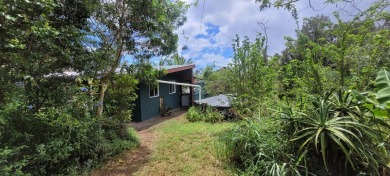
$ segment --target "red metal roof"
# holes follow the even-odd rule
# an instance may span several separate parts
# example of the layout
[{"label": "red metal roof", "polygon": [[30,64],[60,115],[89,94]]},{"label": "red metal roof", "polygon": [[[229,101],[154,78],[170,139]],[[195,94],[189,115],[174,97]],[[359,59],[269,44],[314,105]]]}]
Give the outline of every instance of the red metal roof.
[{"label": "red metal roof", "polygon": [[171,73],[177,72],[185,70],[191,69],[195,67],[195,65],[182,65],[184,66],[180,66],[176,67],[167,69],[169,75],[170,72]]}]

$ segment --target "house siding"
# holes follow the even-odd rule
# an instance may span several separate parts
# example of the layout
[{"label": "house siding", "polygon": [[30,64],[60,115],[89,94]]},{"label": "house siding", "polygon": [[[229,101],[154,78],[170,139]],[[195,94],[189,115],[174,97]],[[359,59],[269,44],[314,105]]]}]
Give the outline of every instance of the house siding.
[{"label": "house siding", "polygon": [[[169,94],[169,84],[160,84],[160,97],[163,97],[164,101],[164,104],[165,108],[169,108],[170,107],[174,109],[176,109],[180,107],[180,98],[179,93],[180,87],[179,85],[175,85],[176,87],[176,92],[171,94]],[[169,80],[172,81],[177,81],[175,80]]]},{"label": "house siding", "polygon": [[[165,109],[166,108],[170,107],[174,109],[180,108],[181,102],[180,97],[181,99],[181,86],[176,85],[176,92],[171,94],[169,92],[169,84],[165,84],[159,83],[159,96],[150,98],[149,95],[149,85],[143,83],[139,83],[139,95],[136,101],[136,105],[133,112],[134,118],[133,116],[133,121],[141,122],[152,118],[160,115],[160,97],[163,97]],[[192,83],[192,69],[188,69],[190,70],[185,70],[173,73],[168,74],[160,80],[180,82]]]},{"label": "house siding", "polygon": [[[160,108],[159,100],[160,102],[160,97],[163,97],[164,101],[165,108],[172,107],[170,108],[176,109],[180,107],[180,98],[179,94],[180,86],[176,85],[176,92],[171,94],[169,94],[169,85],[167,84],[159,84],[159,96],[150,98],[149,95],[149,86],[145,84],[141,84],[139,89],[140,93],[139,100],[140,108],[140,112],[135,112],[133,116],[137,116],[141,118],[137,118],[137,117],[133,120],[138,121],[144,121],[149,119],[160,115],[160,111],[159,106]],[[174,80],[169,80],[172,81]]]},{"label": "house siding", "polygon": [[[159,97],[155,97],[151,98],[149,96],[149,86],[145,84],[141,84],[140,87],[140,107],[141,114],[140,112],[141,117],[141,121],[144,121],[156,116],[159,115]],[[161,87],[160,88],[161,90]]]}]

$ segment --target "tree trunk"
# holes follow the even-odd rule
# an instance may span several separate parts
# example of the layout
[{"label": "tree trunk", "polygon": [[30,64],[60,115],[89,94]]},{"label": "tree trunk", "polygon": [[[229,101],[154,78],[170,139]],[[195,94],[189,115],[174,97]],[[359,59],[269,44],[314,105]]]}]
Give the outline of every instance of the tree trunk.
[{"label": "tree trunk", "polygon": [[96,115],[98,116],[102,115],[103,111],[103,107],[105,92],[108,86],[108,82],[110,79],[115,73],[115,71],[119,64],[121,59],[124,43],[122,34],[123,30],[124,18],[125,9],[124,1],[118,1],[115,3],[122,3],[122,5],[119,5],[121,11],[120,12],[120,16],[118,20],[118,29],[117,29],[115,38],[116,42],[115,45],[117,46],[115,55],[115,59],[111,66],[110,70],[103,75],[102,76],[100,80],[99,90],[99,94]]},{"label": "tree trunk", "polygon": [[123,48],[123,44],[122,40],[119,39],[118,41],[120,41],[120,44],[117,49],[114,62],[111,66],[110,70],[101,78],[99,88],[99,98],[98,96],[99,103],[98,101],[97,116],[98,116],[102,115],[103,109],[103,105],[105,92],[108,86],[108,82],[111,77],[115,74],[115,71],[119,64],[121,59],[121,55]]},{"label": "tree trunk", "polygon": [[100,116],[102,114],[103,110],[103,104],[104,100],[105,92],[108,86],[108,82],[104,80],[100,80],[99,91],[98,101],[97,108],[97,116]]}]

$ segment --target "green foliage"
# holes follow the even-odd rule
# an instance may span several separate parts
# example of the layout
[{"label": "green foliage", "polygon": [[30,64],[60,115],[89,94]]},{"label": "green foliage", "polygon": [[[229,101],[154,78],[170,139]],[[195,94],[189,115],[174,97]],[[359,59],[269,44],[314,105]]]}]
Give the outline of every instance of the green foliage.
[{"label": "green foliage", "polygon": [[209,77],[213,72],[215,66],[213,65],[207,65],[202,71],[202,76],[204,80],[207,80]]},{"label": "green foliage", "polygon": [[201,111],[200,108],[193,106],[191,107],[190,107],[185,117],[186,117],[186,118],[189,122],[193,122],[202,121],[204,119],[204,115],[202,113],[201,115]]},{"label": "green foliage", "polygon": [[390,72],[389,72],[385,69],[381,69],[378,74],[375,80],[375,86],[377,87],[378,91],[376,97],[379,103],[384,104],[387,102],[390,102]]},{"label": "green foliage", "polygon": [[224,115],[216,109],[210,108],[212,107],[207,107],[204,111],[204,121],[206,122],[213,123],[222,122],[224,119]]},{"label": "green foliage", "polygon": [[[85,1],[71,0],[43,1],[6,0],[0,2],[0,145],[0,175],[75,175],[84,174],[105,160],[125,150],[138,146],[139,141],[134,130],[127,128],[123,123],[131,119],[131,112],[136,95],[136,87],[139,81],[153,83],[160,76],[164,74],[165,70],[155,70],[144,61],[154,55],[166,55],[176,50],[177,34],[173,33],[175,28],[182,25],[185,20],[183,15],[187,7],[183,2],[162,1],[151,3],[147,1]],[[128,74],[113,75],[125,52],[133,55],[141,63],[127,68]],[[102,107],[108,108],[102,115]],[[72,76],[66,73],[77,73]],[[107,97],[103,95],[107,89]],[[101,81],[98,85],[97,78]]]},{"label": "green foliage", "polygon": [[[326,172],[331,173],[358,173],[363,170],[369,173],[378,174],[379,166],[387,161],[386,155],[381,148],[376,147],[383,142],[382,134],[378,133],[373,127],[370,127],[359,121],[359,118],[370,118],[365,116],[364,111],[348,103],[338,107],[333,105],[339,105],[340,101],[334,102],[328,99],[330,94],[323,98],[313,101],[315,108],[305,118],[297,119],[297,122],[303,127],[295,131],[294,137],[292,141],[298,140],[300,145],[299,150],[316,155],[321,155]],[[349,167],[340,167],[341,165]],[[340,163],[335,163],[336,160]]]},{"label": "green foliage", "polygon": [[255,108],[255,106],[259,101],[260,103],[264,95],[271,93],[273,85],[273,78],[276,73],[274,69],[269,64],[267,59],[265,55],[265,37],[259,35],[252,44],[247,36],[242,42],[238,36],[237,36],[233,44],[234,55],[233,59],[233,63],[228,66],[229,72],[230,70],[229,78],[226,84],[231,84],[231,92],[226,92],[232,94],[237,97],[233,103],[235,106],[249,108],[252,112]]},{"label": "green foliage", "polygon": [[126,69],[127,73],[131,75],[135,75],[135,78],[140,82],[152,85],[156,85],[157,84],[157,80],[167,74],[167,71],[164,69],[155,69],[151,64],[147,63],[141,63],[139,64],[131,65],[126,67]]},{"label": "green foliage", "polygon": [[190,122],[194,122],[201,121],[212,123],[222,122],[224,119],[225,118],[223,114],[217,110],[211,107],[197,107],[193,106],[192,108],[191,106],[186,115],[186,119]]},{"label": "green foliage", "polygon": [[61,97],[69,100],[68,103],[57,107],[46,107],[42,108],[37,112],[33,111],[35,107],[27,107],[23,96],[17,95],[6,97],[12,101],[5,104],[0,111],[0,117],[6,125],[0,129],[0,139],[2,142],[0,146],[7,162],[5,166],[0,169],[5,175],[14,174],[17,172],[35,175],[75,174],[89,171],[92,168],[106,159],[126,149],[133,148],[139,144],[135,137],[133,132],[127,132],[125,126],[117,121],[104,119],[98,119],[94,118],[94,104],[87,92],[84,92],[77,87],[67,87],[79,92],[69,97]]},{"label": "green foliage", "polygon": [[[389,108],[387,92],[389,85],[386,71],[382,70],[374,81],[378,68],[389,67],[389,53],[387,49],[390,43],[386,42],[389,38],[388,22],[390,18],[389,13],[382,10],[390,5],[387,1],[376,1],[371,7],[355,16],[351,21],[343,21],[336,12],[336,25],[327,16],[320,16],[304,19],[302,29],[297,31],[297,40],[286,36],[286,48],[281,55],[276,55],[269,59],[264,54],[264,38],[258,37],[252,44],[247,38],[241,42],[238,36],[233,45],[234,53],[233,62],[227,69],[230,73],[227,78],[219,75],[212,81],[221,85],[235,97],[232,101],[233,106],[230,113],[244,120],[243,124],[238,125],[236,131],[229,131],[229,136],[222,139],[224,147],[223,157],[229,162],[248,175],[257,175],[261,174],[270,175],[282,174],[291,175],[312,173],[318,175],[356,175],[361,174],[374,175],[385,174],[389,172],[389,119]],[[283,154],[290,154],[289,161],[267,167],[263,167],[266,160],[256,158],[256,152],[271,156],[272,152],[260,150],[246,155],[245,151],[247,146],[260,147],[272,143],[272,137],[264,137],[263,141],[254,142],[257,135],[279,136],[286,141]],[[294,9],[294,1],[289,2],[279,1],[259,1],[261,10],[273,6]],[[264,131],[267,127],[254,127],[263,125],[265,120],[277,116],[271,122],[274,129],[281,129],[270,134]],[[357,93],[364,91],[373,92],[375,84],[378,88],[377,101],[373,100],[375,93]],[[274,115],[269,109],[280,106],[279,116]],[[284,172],[286,168],[300,168],[288,173]],[[268,168],[273,168],[274,172],[270,173]],[[326,3],[333,3],[336,1],[326,1]],[[355,90],[346,92],[347,88]],[[259,113],[262,118],[257,121]],[[334,89],[340,90],[332,94]],[[245,130],[253,132],[247,134]]]},{"label": "green foliage", "polygon": [[291,175],[302,175],[310,173],[322,175],[333,175],[337,174],[354,175],[361,173],[372,175],[377,175],[381,172],[388,172],[389,168],[386,165],[390,159],[386,150],[389,131],[387,122],[375,118],[369,109],[365,108],[362,103],[348,92],[339,91],[335,93],[328,93],[319,98],[312,98],[311,105],[299,110],[290,106],[284,106],[272,116],[261,116],[261,106],[251,118],[247,118],[234,128],[222,135],[220,156],[244,174],[255,175],[261,174],[268,175],[272,174]]},{"label": "green foliage", "polygon": [[138,84],[138,80],[132,75],[126,74],[115,74],[107,91],[105,105],[107,109],[107,116],[113,119],[117,120],[121,123],[131,120],[132,110],[135,101],[137,97],[136,90]]},{"label": "green foliage", "polygon": [[207,78],[205,81],[205,89],[209,95],[213,96],[218,95],[221,93],[230,93],[232,92],[231,88],[232,90],[230,79],[231,78],[230,74],[231,74],[230,70],[226,69],[221,69],[210,73],[212,74],[206,76]]},{"label": "green foliage", "polygon": [[286,135],[284,135],[280,129],[280,124],[271,118],[258,117],[254,118],[248,119],[241,122],[233,128],[220,134],[220,142],[218,146],[219,150],[218,151],[220,158],[235,166],[239,171],[240,174],[245,175],[299,175],[300,170],[304,169],[295,158],[288,144],[288,139]]},{"label": "green foliage", "polygon": [[25,159],[17,160],[13,157],[17,157],[18,153],[21,149],[25,148],[25,146],[21,146],[19,147],[10,149],[8,148],[0,149],[0,159],[1,157],[0,164],[0,174],[5,176],[12,175],[30,175],[28,174],[24,174],[22,170],[23,167],[27,164],[27,160]]},{"label": "green foliage", "polygon": [[168,57],[164,59],[161,59],[159,63],[160,66],[167,65],[189,65],[193,64],[193,61],[190,59],[186,60],[183,56],[180,56],[177,52],[175,53],[169,58]]}]

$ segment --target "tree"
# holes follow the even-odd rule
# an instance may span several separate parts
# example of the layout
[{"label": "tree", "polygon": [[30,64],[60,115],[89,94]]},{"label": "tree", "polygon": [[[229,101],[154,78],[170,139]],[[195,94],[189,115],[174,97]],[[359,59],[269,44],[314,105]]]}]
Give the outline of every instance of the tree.
[{"label": "tree", "polygon": [[187,60],[183,57],[183,51],[188,49],[188,47],[187,46],[183,46],[181,50],[181,54],[180,56],[178,52],[176,52],[172,55],[171,56],[167,56],[165,59],[161,59],[159,63],[160,66],[167,65],[188,65],[193,64],[192,58]]},{"label": "tree", "polygon": [[68,1],[35,1],[33,2],[20,0],[12,1],[0,1],[0,8],[2,12],[0,15],[1,22],[0,29],[0,68],[1,94],[2,99],[7,92],[12,92],[13,88],[8,85],[18,82],[24,82],[24,87],[29,98],[29,103],[37,110],[46,103],[49,98],[47,94],[50,89],[38,88],[38,84],[47,80],[47,75],[55,73],[59,73],[71,69],[81,70],[82,65],[86,51],[82,44],[84,35],[81,31],[86,30],[89,13],[86,2],[74,0]]},{"label": "tree", "polygon": [[233,44],[234,55],[231,63],[228,67],[231,73],[229,75],[229,84],[231,84],[231,92],[238,98],[234,100],[237,102],[237,107],[246,108],[252,110],[255,108],[258,102],[262,101],[262,98],[266,97],[265,95],[272,93],[273,81],[271,81],[276,75],[275,69],[271,67],[275,62],[269,62],[265,57],[264,51],[265,45],[265,38],[259,34],[257,38],[252,42],[250,42],[248,37],[246,37],[241,41],[239,37],[237,36]]},{"label": "tree", "polygon": [[172,58],[168,58],[160,60],[159,66],[160,64],[160,66],[167,65],[188,65],[193,64],[193,61],[190,59],[186,60],[183,56],[180,56],[177,52],[175,53],[170,57]]},{"label": "tree", "polygon": [[97,115],[101,115],[103,111],[103,106],[104,94],[107,88],[109,81],[115,73],[116,68],[118,67],[125,53],[130,54],[141,63],[146,62],[152,56],[169,54],[176,50],[177,36],[173,30],[184,23],[185,19],[183,16],[186,6],[183,2],[179,1],[159,0],[132,0],[128,1],[122,0],[117,0],[113,1],[100,1],[98,8],[96,8],[90,20],[92,29],[91,36],[94,38],[90,44],[95,48],[96,55],[102,62],[98,66],[101,76],[99,86],[99,93],[98,100],[100,105],[97,109]]},{"label": "tree", "polygon": [[213,65],[207,65],[202,71],[202,76],[204,80],[207,80],[211,75],[214,71],[215,66]]},{"label": "tree", "polygon": [[227,94],[232,93],[231,88],[231,81],[230,83],[231,74],[230,70],[227,68],[222,68],[220,69],[215,71],[210,74],[205,81],[206,81],[205,88],[208,94],[213,95],[211,96],[217,95],[221,93]]}]

